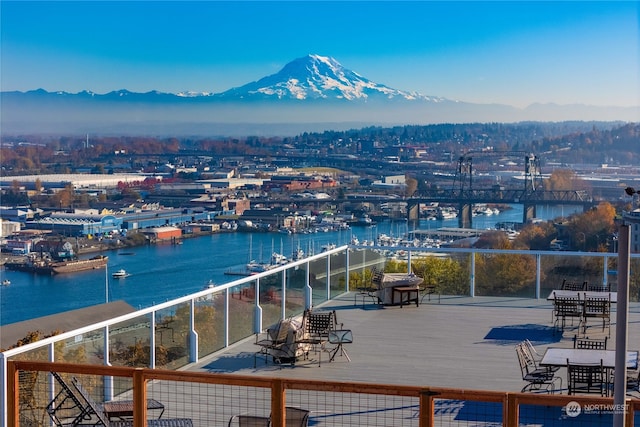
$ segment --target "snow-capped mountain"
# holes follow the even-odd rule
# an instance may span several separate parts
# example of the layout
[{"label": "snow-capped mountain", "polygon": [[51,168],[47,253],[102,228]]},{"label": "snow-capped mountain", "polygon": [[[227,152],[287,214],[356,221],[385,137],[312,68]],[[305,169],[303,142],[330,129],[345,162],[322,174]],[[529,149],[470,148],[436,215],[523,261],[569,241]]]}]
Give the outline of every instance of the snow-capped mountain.
[{"label": "snow-capped mountain", "polygon": [[418,93],[398,90],[374,82],[343,66],[333,58],[319,55],[309,55],[294,60],[283,67],[278,73],[267,76],[255,82],[231,89],[215,96],[226,98],[256,98],[263,99],[268,98],[304,100],[313,99],[329,99],[362,100],[377,98],[414,100],[419,99],[440,102],[443,98],[425,96]]},{"label": "snow-capped mountain", "polygon": [[309,55],[289,62],[278,72],[255,81],[220,93],[185,91],[174,93],[154,91],[140,93],[122,89],[100,94],[87,90],[76,93],[54,92],[38,89],[25,92],[1,92],[0,113],[3,133],[93,131],[135,133],[195,134],[257,134],[267,132],[275,133],[275,127],[282,126],[286,133],[360,127],[374,125],[388,125],[445,123],[586,120],[614,120],[637,121],[637,107],[599,107],[579,105],[536,105],[523,109],[497,104],[475,104],[395,89],[374,82],[344,67],[332,57]]}]

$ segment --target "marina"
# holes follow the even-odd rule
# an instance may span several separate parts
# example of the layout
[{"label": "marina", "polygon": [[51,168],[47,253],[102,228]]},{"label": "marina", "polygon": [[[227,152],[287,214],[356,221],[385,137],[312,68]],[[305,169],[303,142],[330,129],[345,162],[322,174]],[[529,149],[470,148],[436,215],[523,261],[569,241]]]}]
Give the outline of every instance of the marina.
[{"label": "marina", "polygon": [[[2,278],[10,281],[11,286],[0,286],[0,325],[7,324],[94,305],[112,301],[123,300],[136,309],[143,308],[202,290],[203,283],[226,283],[234,279],[224,272],[233,271],[244,271],[250,256],[251,241],[254,248],[277,248],[281,254],[290,257],[301,248],[306,254],[319,253],[325,248],[347,244],[357,239],[360,244],[374,242],[379,234],[395,237],[404,237],[411,230],[433,230],[443,227],[457,227],[457,219],[445,221],[423,220],[418,224],[384,221],[368,227],[353,227],[349,230],[343,230],[309,234],[223,232],[192,239],[185,239],[182,245],[163,244],[151,245],[101,253],[108,257],[108,271],[114,272],[120,269],[137,273],[123,280],[113,280],[103,269],[83,271],[71,274],[42,275],[2,269]],[[500,222],[517,222],[522,215],[522,209],[515,208],[490,216],[477,216],[483,220],[473,221],[476,228],[489,228]],[[548,210],[538,209],[547,219],[560,216],[561,211]],[[570,214],[566,209],[564,215]]]}]

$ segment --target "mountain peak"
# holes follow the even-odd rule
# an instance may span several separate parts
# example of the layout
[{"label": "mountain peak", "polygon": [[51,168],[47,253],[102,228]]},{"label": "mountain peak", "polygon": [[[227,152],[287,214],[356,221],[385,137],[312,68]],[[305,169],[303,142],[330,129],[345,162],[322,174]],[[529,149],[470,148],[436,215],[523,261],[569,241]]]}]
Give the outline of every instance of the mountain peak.
[{"label": "mountain peak", "polygon": [[422,95],[398,90],[374,82],[342,66],[338,61],[331,57],[314,54],[309,55],[295,59],[287,64],[278,72],[251,83],[224,92],[218,95],[223,98],[276,99],[293,99],[298,100],[313,99],[366,100],[376,98],[394,99],[393,98],[410,100],[419,99],[430,99]]}]

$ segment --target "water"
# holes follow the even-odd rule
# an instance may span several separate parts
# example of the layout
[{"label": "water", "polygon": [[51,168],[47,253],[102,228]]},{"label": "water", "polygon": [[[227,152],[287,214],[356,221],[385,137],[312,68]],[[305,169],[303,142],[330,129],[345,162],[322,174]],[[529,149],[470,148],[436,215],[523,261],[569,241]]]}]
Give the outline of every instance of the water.
[{"label": "water", "polygon": [[[1,270],[1,279],[8,278],[12,283],[8,286],[0,286],[0,325],[7,324],[103,303],[107,301],[124,300],[135,308],[143,308],[202,290],[210,280],[218,284],[229,282],[238,278],[225,275],[225,271],[241,271],[250,260],[268,262],[272,252],[282,253],[289,258],[298,247],[306,253],[319,253],[323,244],[345,245],[355,236],[361,241],[374,240],[379,233],[399,237],[417,228],[424,230],[442,227],[458,227],[457,219],[431,221],[423,220],[417,225],[404,222],[384,222],[372,227],[354,227],[350,230],[323,233],[286,235],[275,233],[222,233],[186,240],[180,245],[163,244],[106,252],[109,258],[108,269],[53,276],[40,276],[29,273]],[[490,216],[477,216],[473,218],[473,227],[481,229],[494,227],[497,222],[522,222],[522,205],[514,205],[512,209]],[[582,208],[580,207],[539,207],[538,218],[547,219],[565,216]],[[122,268],[132,275],[124,279],[113,279],[110,274]]]}]

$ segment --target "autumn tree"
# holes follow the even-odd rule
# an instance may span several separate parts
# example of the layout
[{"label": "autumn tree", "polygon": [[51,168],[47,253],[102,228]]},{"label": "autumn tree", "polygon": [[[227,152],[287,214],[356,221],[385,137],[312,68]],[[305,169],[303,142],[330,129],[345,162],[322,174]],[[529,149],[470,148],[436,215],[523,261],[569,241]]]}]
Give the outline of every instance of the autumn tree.
[{"label": "autumn tree", "polygon": [[536,263],[535,256],[525,255],[494,253],[489,254],[480,254],[476,255],[475,267],[475,282],[478,295],[505,296],[524,296],[527,287],[531,286],[535,283],[536,275]]},{"label": "autumn tree", "polygon": [[411,197],[416,191],[418,186],[418,181],[414,178],[407,176],[405,178],[406,189],[405,187],[405,194],[407,197]]},{"label": "autumn tree", "polygon": [[545,186],[547,190],[554,191],[568,191],[577,189],[577,183],[578,179],[579,179],[574,171],[570,169],[555,169],[551,174],[549,179],[545,182]]},{"label": "autumn tree", "polygon": [[541,222],[537,223],[531,223],[524,226],[520,231],[513,243],[514,248],[522,249],[541,250],[548,250],[550,243],[555,237],[557,233],[552,223],[550,222]]},{"label": "autumn tree", "polygon": [[573,240],[573,244],[575,248],[587,251],[607,251],[607,239],[615,230],[615,221],[616,212],[614,206],[607,202],[603,202],[596,207],[589,210],[581,214],[574,215],[571,219],[569,226]]}]

